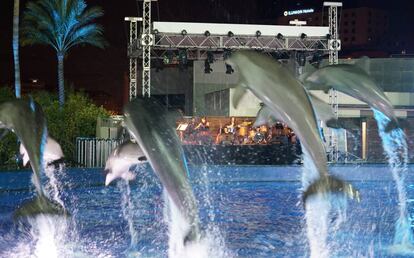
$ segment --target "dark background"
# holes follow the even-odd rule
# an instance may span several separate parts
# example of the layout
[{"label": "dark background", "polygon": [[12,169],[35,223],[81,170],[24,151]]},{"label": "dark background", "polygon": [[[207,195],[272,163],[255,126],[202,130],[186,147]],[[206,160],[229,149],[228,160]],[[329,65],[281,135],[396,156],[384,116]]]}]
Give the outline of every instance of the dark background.
[{"label": "dark background", "polygon": [[[128,59],[126,55],[126,45],[128,34],[128,24],[123,21],[125,16],[141,16],[141,10],[142,2],[131,0],[116,1],[112,0],[86,0],[88,6],[100,5],[106,14],[96,22],[103,24],[109,46],[104,50],[86,46],[78,46],[70,50],[65,60],[65,79],[77,89],[82,88],[91,93],[105,95],[118,105],[122,102],[128,69]],[[152,5],[154,20],[167,21],[242,23],[276,24],[276,17],[283,15],[283,10],[290,10],[306,8],[314,8],[316,12],[321,9],[323,1],[316,0],[298,1],[276,0],[160,0]],[[371,7],[386,10],[389,14],[391,32],[401,36],[406,43],[407,54],[414,54],[414,1],[406,0],[380,1],[376,0],[344,0],[342,8]],[[49,46],[34,46],[20,48],[21,72],[22,81],[26,81],[33,77],[45,82],[46,88],[52,91],[56,91],[57,85],[57,64],[54,51]],[[12,30],[13,0],[1,0],[0,5],[0,86],[13,84]],[[27,0],[21,0],[21,17],[22,17]],[[399,49],[384,49],[391,54]]]}]

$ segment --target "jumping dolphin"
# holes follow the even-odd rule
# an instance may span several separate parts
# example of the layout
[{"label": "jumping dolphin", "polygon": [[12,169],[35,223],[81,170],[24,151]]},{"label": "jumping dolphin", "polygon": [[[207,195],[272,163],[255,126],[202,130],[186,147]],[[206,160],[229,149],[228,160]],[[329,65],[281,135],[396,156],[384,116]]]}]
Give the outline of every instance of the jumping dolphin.
[{"label": "jumping dolphin", "polygon": [[107,159],[105,167],[105,172],[106,176],[105,185],[108,186],[112,181],[116,179],[121,178],[127,181],[135,180],[135,174],[130,171],[130,167],[134,165],[145,163],[148,161],[139,145],[128,140],[117,146]]},{"label": "jumping dolphin", "polygon": [[373,109],[375,109],[381,112],[391,120],[386,127],[387,132],[399,127],[399,125],[394,113],[394,108],[384,93],[376,84],[365,71],[356,65],[346,64],[337,64],[335,65],[329,65],[315,71],[305,78],[305,87],[312,90],[317,84],[319,88],[322,87],[325,92],[328,92],[330,88],[337,90],[368,104]]},{"label": "jumping dolphin", "polygon": [[[45,145],[43,158],[44,162],[47,166],[53,165],[55,162],[63,160],[64,156],[63,152],[59,143],[55,140],[49,136],[48,136],[46,141],[46,145]],[[30,159],[26,149],[22,143],[20,145],[19,151],[22,157],[23,162],[23,166],[26,166]]]},{"label": "jumping dolphin", "polygon": [[57,214],[65,214],[64,209],[58,204],[51,201],[46,197],[40,181],[40,176],[44,171],[44,158],[43,160],[45,146],[48,134],[47,130],[46,121],[42,110],[40,106],[32,100],[28,101],[18,99],[0,103],[0,128],[4,128],[10,130],[15,133],[23,145],[26,147],[28,156],[31,162],[31,166],[33,170],[33,181],[36,188],[37,195],[34,200],[28,201],[15,211],[14,216],[16,218],[23,216],[35,216],[42,213]]},{"label": "jumping dolphin", "polygon": [[[234,53],[226,62],[234,67],[237,66],[240,75],[239,84],[243,87],[247,88],[268,107],[276,118],[286,123],[296,133],[300,140],[304,151],[309,155],[313,163],[319,174],[319,179],[311,183],[304,192],[305,202],[309,195],[318,192],[343,192],[352,198],[357,195],[357,191],[349,184],[328,175],[326,152],[322,142],[314,111],[306,91],[299,81],[284,67],[268,56],[252,51],[239,51]],[[354,194],[350,194],[343,187],[338,189],[338,185],[348,186]],[[312,191],[316,187],[318,191]]]},{"label": "jumping dolphin", "polygon": [[149,99],[142,99],[136,98],[124,107],[125,124],[130,133],[137,141],[148,160],[151,166],[169,195],[174,204],[191,227],[183,240],[185,244],[189,241],[196,241],[200,239],[199,221],[197,204],[188,180],[188,170],[185,158],[181,144],[175,131],[175,127],[167,121],[171,121],[166,110],[159,105],[153,98]]}]

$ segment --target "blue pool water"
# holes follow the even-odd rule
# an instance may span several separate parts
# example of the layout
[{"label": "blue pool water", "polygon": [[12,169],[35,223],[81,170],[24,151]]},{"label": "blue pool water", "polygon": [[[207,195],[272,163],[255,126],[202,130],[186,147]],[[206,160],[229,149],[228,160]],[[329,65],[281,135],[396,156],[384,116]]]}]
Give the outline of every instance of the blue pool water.
[{"label": "blue pool water", "polygon": [[[191,181],[201,210],[200,214],[204,231],[214,236],[216,242],[227,256],[246,257],[309,257],[309,249],[304,223],[304,212],[300,198],[300,167],[236,166],[199,166],[190,168]],[[139,253],[141,257],[166,257],[168,253],[168,237],[167,226],[163,214],[164,201],[159,183],[148,167],[138,171],[138,180],[131,185],[131,198],[133,209],[123,213],[123,200],[126,186],[119,183],[106,188],[103,186],[104,178],[101,169],[68,169],[64,172],[58,172],[57,177],[61,191],[60,197],[72,215],[64,227],[58,227],[55,233],[59,239],[59,257],[129,257]],[[334,166],[329,170],[350,182],[361,191],[361,203],[349,202],[346,212],[332,215],[328,245],[332,257],[402,257],[409,254],[400,252],[399,247],[392,248],[395,221],[398,217],[397,195],[390,171],[386,165],[366,165],[362,166]],[[31,172],[0,172],[0,257],[22,257],[36,254],[35,247],[41,240],[33,241],[33,231],[28,224],[13,224],[12,213],[21,203],[34,193],[30,181]],[[410,165],[406,182],[408,186],[408,198],[414,198],[413,169]],[[135,242],[131,247],[131,233],[128,227],[128,217],[132,218],[133,230],[136,234]]]}]

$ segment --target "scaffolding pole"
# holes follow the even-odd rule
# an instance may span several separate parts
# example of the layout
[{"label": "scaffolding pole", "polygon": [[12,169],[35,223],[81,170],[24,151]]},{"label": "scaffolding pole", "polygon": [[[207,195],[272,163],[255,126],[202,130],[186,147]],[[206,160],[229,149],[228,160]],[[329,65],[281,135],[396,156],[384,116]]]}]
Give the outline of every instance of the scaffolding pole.
[{"label": "scaffolding pole", "polygon": [[[329,27],[330,39],[328,40],[329,54],[329,64],[331,65],[338,64],[338,52],[341,46],[339,37],[338,32],[338,8],[343,6],[341,2],[324,2],[323,5],[328,7]],[[338,137],[335,133],[336,130],[330,129],[329,140],[330,145],[329,148],[329,159],[333,162],[337,162],[339,158]],[[331,106],[336,118],[338,118],[338,95],[336,90],[330,88],[329,95],[329,102]]]},{"label": "scaffolding pole", "polygon": [[[135,98],[136,97],[137,83],[137,57],[132,55],[128,55],[129,57],[129,99],[131,100]],[[129,21],[129,45],[132,46],[137,46],[138,30],[138,22],[143,20],[141,19],[143,18],[133,17],[125,17],[125,21]],[[132,52],[134,51],[129,51]]]},{"label": "scaffolding pole", "polygon": [[151,97],[151,48],[154,43],[154,36],[152,33],[151,7],[151,2],[155,1],[157,0],[143,0],[143,12],[141,41],[142,49],[142,97]]}]

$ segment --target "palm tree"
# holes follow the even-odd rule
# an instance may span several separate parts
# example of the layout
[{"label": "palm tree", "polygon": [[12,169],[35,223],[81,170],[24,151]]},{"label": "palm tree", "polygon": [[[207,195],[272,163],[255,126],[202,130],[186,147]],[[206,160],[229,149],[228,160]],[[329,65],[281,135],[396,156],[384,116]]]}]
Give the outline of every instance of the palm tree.
[{"label": "palm tree", "polygon": [[38,0],[35,2],[29,2],[23,15],[22,26],[22,41],[23,45],[27,45],[40,44],[49,45],[55,49],[57,55],[58,67],[58,81],[59,103],[62,108],[65,98],[64,91],[64,60],[65,56],[72,47],[82,44],[89,44],[100,48],[104,48],[106,43],[103,37],[103,27],[92,22],[103,15],[103,10],[99,7],[86,8],[87,6],[84,0]]},{"label": "palm tree", "polygon": [[13,52],[14,61],[15,83],[15,94],[16,98],[20,98],[21,96],[21,90],[20,73],[19,52],[19,18],[20,0],[14,0],[13,21],[13,38],[12,42]]}]

